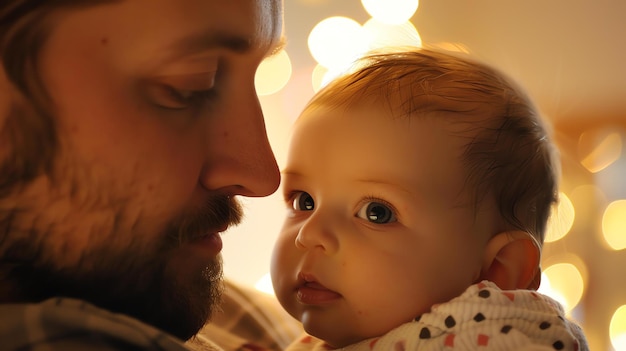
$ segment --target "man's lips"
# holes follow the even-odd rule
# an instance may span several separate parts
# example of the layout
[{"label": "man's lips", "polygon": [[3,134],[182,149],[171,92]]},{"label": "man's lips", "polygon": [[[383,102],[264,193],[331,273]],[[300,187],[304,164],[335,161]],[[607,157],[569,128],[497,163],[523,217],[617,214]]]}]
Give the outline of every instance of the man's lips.
[{"label": "man's lips", "polygon": [[341,298],[340,294],[327,288],[315,280],[314,276],[300,274],[300,283],[296,289],[296,297],[299,302],[306,305],[312,305],[325,304]]},{"label": "man's lips", "polygon": [[199,237],[193,239],[190,243],[192,246],[197,247],[210,254],[214,256],[218,255],[221,251],[223,246],[222,240],[218,231],[214,233],[210,233],[206,235]]}]

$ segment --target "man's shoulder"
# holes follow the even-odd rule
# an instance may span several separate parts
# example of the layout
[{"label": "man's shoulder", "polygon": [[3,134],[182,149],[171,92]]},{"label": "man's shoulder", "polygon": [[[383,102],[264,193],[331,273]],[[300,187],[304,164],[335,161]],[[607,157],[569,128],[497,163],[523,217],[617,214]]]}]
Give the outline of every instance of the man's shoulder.
[{"label": "man's shoulder", "polygon": [[187,350],[180,341],[157,329],[130,317],[101,309],[82,300],[63,298],[53,298],[40,303],[8,304],[0,304],[0,350],[74,350],[84,349],[97,350],[170,350],[183,351]]},{"label": "man's shoulder", "polygon": [[216,343],[225,350],[239,350],[246,349],[283,350],[297,338],[303,331],[301,323],[289,315],[280,305],[275,296],[264,293],[247,285],[226,279],[224,292],[219,310],[212,316],[211,323],[206,324],[196,337],[188,342],[187,346],[195,348],[197,344],[206,339]]}]

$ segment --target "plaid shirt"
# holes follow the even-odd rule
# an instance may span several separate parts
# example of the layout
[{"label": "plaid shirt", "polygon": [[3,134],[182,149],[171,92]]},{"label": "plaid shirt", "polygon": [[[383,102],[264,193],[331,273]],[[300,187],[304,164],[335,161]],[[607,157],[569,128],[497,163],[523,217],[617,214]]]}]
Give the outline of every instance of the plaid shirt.
[{"label": "plaid shirt", "polygon": [[53,298],[37,304],[0,304],[0,350],[57,351],[90,350],[105,351],[122,350],[187,351],[191,350],[214,351],[222,350],[216,344],[220,345],[225,351],[246,350],[281,350],[301,332],[297,323],[283,312],[273,298],[251,289],[240,288],[231,282],[226,282],[223,313],[218,313],[213,323],[208,325],[194,338],[185,344],[179,340],[155,328],[132,318],[100,309],[81,300],[62,298]]},{"label": "plaid shirt", "polygon": [[215,313],[210,323],[201,330],[196,337],[190,340],[186,345],[203,351],[202,346],[195,348],[206,340],[211,340],[227,351],[261,350],[282,351],[304,333],[300,323],[284,311],[274,296],[237,284],[231,281],[226,281],[226,289],[223,297],[222,310]]}]

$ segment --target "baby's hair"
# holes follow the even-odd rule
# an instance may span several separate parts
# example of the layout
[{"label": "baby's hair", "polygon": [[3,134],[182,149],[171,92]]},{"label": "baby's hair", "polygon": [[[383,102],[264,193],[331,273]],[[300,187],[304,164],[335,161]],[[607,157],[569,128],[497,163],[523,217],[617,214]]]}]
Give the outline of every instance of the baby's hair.
[{"label": "baby's hair", "polygon": [[358,61],[354,71],[336,79],[319,91],[305,108],[348,108],[356,104],[375,103],[387,105],[395,117],[437,116],[443,112],[452,112],[455,116],[452,122],[462,127],[462,135],[470,135],[461,158],[467,172],[466,185],[473,189],[471,193],[473,206],[477,210],[485,196],[493,196],[504,222],[505,230],[515,229],[526,231],[535,237],[539,243],[543,243],[548,219],[553,205],[557,201],[558,187],[558,170],[557,151],[550,139],[546,126],[533,103],[521,88],[499,71],[485,64],[461,55],[438,50],[413,48],[371,54]]}]

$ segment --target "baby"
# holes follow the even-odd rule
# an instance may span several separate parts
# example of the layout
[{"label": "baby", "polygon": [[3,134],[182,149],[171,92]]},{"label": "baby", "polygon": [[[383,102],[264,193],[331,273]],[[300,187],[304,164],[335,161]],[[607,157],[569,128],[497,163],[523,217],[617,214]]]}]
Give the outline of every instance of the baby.
[{"label": "baby", "polygon": [[561,305],[536,291],[540,282],[540,255],[548,217],[558,194],[556,150],[536,109],[523,91],[499,72],[479,62],[453,54],[424,49],[411,50],[374,54],[362,59],[356,71],[333,81],[312,98],[295,124],[281,187],[289,211],[274,250],[271,273],[276,294],[283,307],[301,322],[309,335],[292,345],[294,350],[437,350],[451,348],[462,350],[586,350],[586,340],[578,326],[566,319]]}]

